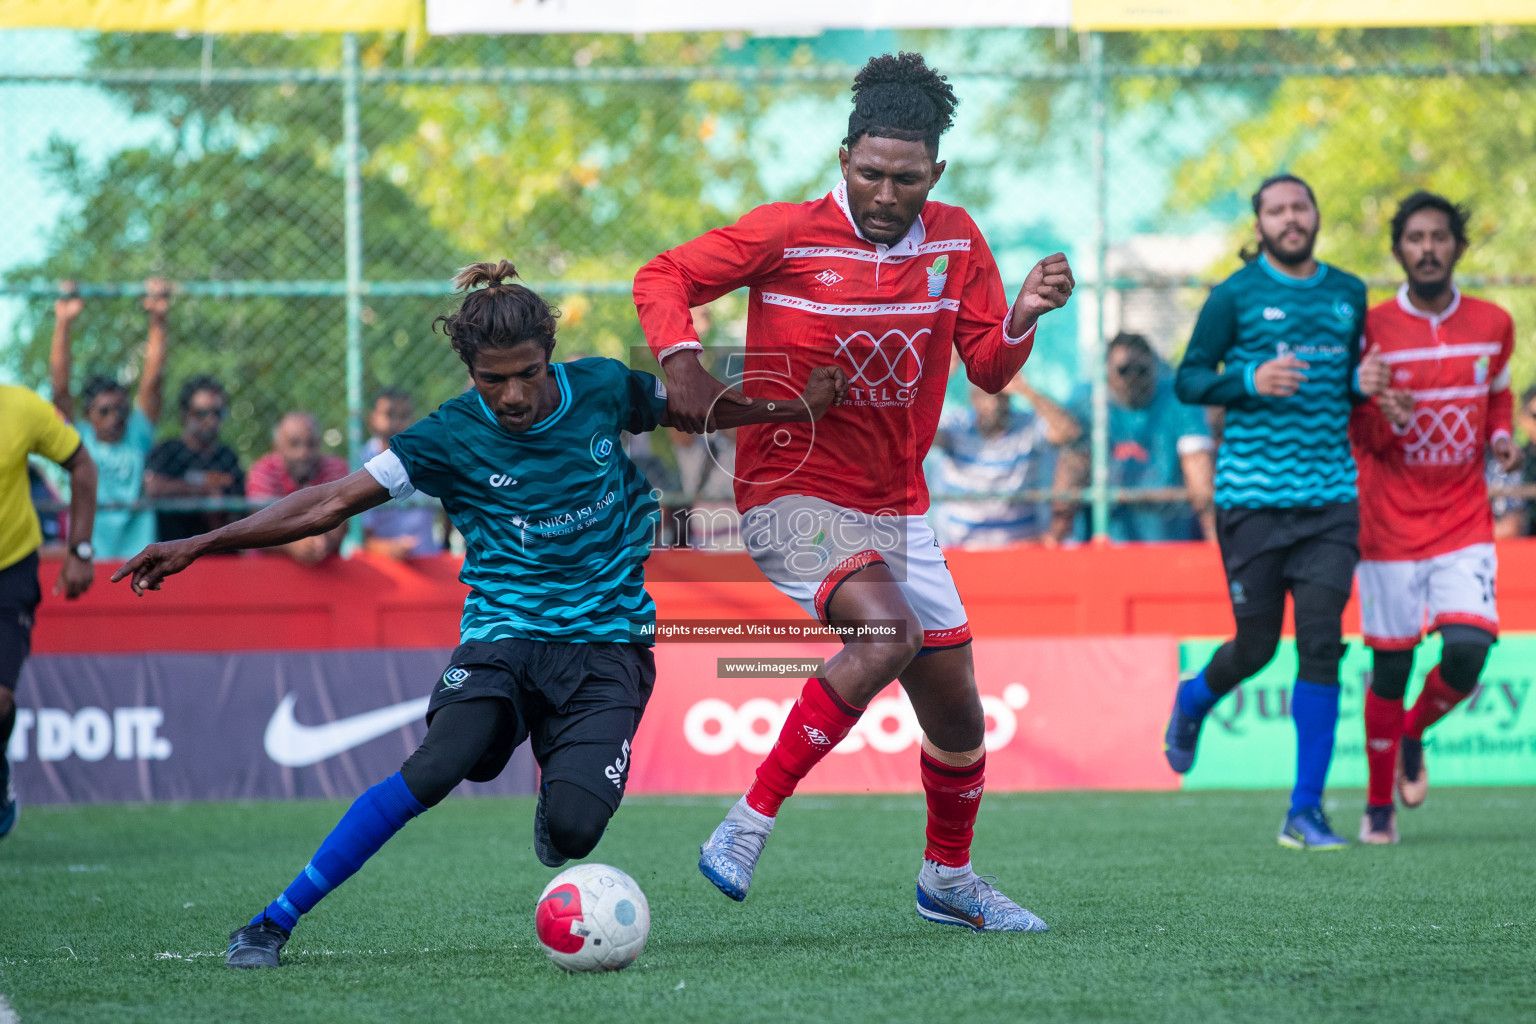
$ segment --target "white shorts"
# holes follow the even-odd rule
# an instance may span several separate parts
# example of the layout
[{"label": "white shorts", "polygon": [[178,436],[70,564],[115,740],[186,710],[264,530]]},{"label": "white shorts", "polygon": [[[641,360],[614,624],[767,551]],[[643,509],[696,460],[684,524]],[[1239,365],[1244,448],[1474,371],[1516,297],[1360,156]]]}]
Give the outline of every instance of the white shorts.
[{"label": "white shorts", "polygon": [[1497,559],[1493,543],[1482,543],[1419,561],[1360,561],[1357,570],[1364,641],[1369,648],[1380,650],[1409,650],[1418,644],[1426,631],[1453,624],[1471,625],[1497,635],[1496,584]]},{"label": "white shorts", "polygon": [[748,552],[770,582],[819,621],[826,622],[826,605],[842,582],[857,571],[876,562],[886,563],[923,628],[925,651],[962,646],[972,640],[966,613],[936,538],[923,516],[874,515],[848,509],[823,499],[800,495],[787,495],[748,510],[742,517],[742,537]]}]

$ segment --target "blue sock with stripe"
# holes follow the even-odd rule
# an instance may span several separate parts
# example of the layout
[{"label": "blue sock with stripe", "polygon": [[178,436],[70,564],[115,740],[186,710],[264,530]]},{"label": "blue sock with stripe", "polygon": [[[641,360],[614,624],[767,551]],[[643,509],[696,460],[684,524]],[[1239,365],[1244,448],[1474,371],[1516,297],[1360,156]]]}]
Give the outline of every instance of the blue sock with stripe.
[{"label": "blue sock with stripe", "polygon": [[427,810],[411,792],[398,772],[369,789],[357,799],[322,843],[310,862],[281,895],[251,921],[253,925],[264,917],[291,931],[300,916],[313,908],[325,895],[352,875],[398,831],[411,819]]},{"label": "blue sock with stripe", "polygon": [[1290,811],[1293,815],[1309,807],[1321,807],[1323,791],[1333,752],[1338,717],[1340,686],[1319,684],[1298,679],[1294,687],[1291,705],[1291,712],[1297,735],[1297,770]]},{"label": "blue sock with stripe", "polygon": [[1221,698],[1209,689],[1206,679],[1206,672],[1203,668],[1200,673],[1184,681],[1177,690],[1177,702],[1183,714],[1195,718],[1203,718]]}]

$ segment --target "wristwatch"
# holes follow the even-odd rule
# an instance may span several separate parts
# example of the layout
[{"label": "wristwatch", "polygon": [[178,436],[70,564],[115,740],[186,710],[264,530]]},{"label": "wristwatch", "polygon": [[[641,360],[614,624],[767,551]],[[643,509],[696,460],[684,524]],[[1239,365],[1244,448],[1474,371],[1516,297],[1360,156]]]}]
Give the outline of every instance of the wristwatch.
[{"label": "wristwatch", "polygon": [[69,552],[82,561],[92,561],[94,557],[94,549],[90,541],[82,541],[70,547]]}]

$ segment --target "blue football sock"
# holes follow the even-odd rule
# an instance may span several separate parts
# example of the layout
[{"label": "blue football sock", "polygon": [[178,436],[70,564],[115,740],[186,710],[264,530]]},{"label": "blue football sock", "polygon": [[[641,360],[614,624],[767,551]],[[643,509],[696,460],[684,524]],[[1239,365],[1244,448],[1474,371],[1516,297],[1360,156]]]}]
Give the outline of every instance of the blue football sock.
[{"label": "blue football sock", "polygon": [[1297,680],[1293,691],[1291,711],[1297,735],[1297,772],[1290,810],[1291,815],[1310,807],[1321,807],[1323,791],[1333,752],[1338,715],[1340,688],[1336,685],[1327,685]]},{"label": "blue football sock", "polygon": [[1182,683],[1177,692],[1177,702],[1181,711],[1187,716],[1195,718],[1203,718],[1219,700],[1220,696],[1211,692],[1206,681],[1206,673],[1203,668],[1200,673]]},{"label": "blue football sock", "polygon": [[410,820],[427,809],[411,793],[399,772],[369,789],[357,799],[322,843],[311,861],[277,899],[251,920],[252,925],[264,917],[291,931],[300,916],[313,908],[325,895],[352,875],[392,836]]}]

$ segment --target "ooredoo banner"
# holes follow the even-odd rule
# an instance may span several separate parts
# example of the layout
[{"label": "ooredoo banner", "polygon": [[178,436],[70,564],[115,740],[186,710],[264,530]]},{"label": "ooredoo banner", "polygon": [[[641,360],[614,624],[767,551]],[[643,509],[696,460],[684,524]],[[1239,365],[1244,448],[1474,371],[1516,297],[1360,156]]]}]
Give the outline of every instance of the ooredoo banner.
[{"label": "ooredoo banner", "polygon": [[[972,645],[976,678],[986,716],[987,784],[993,790],[1032,790],[1068,788],[1173,789],[1178,780],[1163,763],[1160,739],[1179,654],[1173,637],[1119,636],[1095,638],[978,640]],[[732,793],[744,790],[805,682],[805,678],[719,678],[737,664],[764,654],[760,646],[677,644],[657,647],[658,682],[634,747],[629,793]],[[806,792],[907,792],[921,789],[917,764],[921,730],[907,697],[894,684],[874,699],[853,731],[800,786]],[[836,647],[774,644],[773,657],[814,659],[834,654]]]}]

